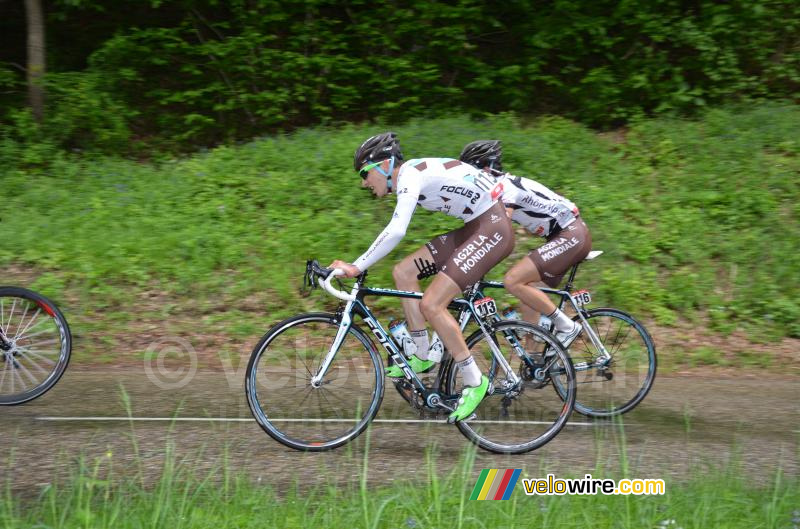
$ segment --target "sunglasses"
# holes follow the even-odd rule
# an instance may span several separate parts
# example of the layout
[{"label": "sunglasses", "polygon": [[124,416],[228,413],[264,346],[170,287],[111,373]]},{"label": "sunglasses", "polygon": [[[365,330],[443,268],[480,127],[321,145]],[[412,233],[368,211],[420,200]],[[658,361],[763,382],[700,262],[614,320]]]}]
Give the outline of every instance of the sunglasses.
[{"label": "sunglasses", "polygon": [[376,162],[367,165],[362,168],[359,172],[360,177],[365,180],[368,177],[369,171],[378,166],[382,163],[383,160]]}]

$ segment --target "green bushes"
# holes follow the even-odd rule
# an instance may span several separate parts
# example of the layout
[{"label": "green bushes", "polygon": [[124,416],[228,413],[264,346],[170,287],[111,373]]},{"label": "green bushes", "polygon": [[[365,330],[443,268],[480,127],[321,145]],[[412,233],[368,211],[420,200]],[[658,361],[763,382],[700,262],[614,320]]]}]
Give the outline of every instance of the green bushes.
[{"label": "green bushes", "polygon": [[[479,138],[502,138],[507,170],[537,179],[577,202],[592,232],[595,248],[606,252],[602,258],[584,267],[579,278],[594,290],[597,302],[656,317],[662,324],[706,315],[713,328],[725,331],[744,324],[770,334],[800,336],[800,291],[795,277],[800,267],[800,206],[800,110],[795,106],[764,105],[753,108],[709,111],[698,121],[644,120],[629,128],[624,142],[613,141],[565,119],[547,118],[525,127],[509,114],[475,122],[464,117],[412,122],[397,129],[407,157],[457,155],[464,143]],[[58,156],[45,166],[22,166],[7,159],[2,168],[4,250],[0,264],[16,262],[49,270],[81,288],[157,284],[167,290],[196,297],[226,291],[243,297],[255,291],[275,293],[270,309],[292,310],[303,305],[296,292],[306,257],[353,259],[363,252],[390,218],[394,200],[374,201],[352,173],[351,155],[360,140],[384,127],[305,128],[291,135],[272,136],[238,147],[222,147],[193,157],[148,165],[114,159]],[[455,219],[419,210],[398,250],[372,269],[372,283],[390,285],[392,263],[439,233],[459,225]],[[522,255],[542,240],[520,236],[515,257]],[[499,278],[510,260],[492,273]]]},{"label": "green bushes", "polygon": [[[389,122],[462,113],[484,114],[512,111],[522,115],[560,114],[595,127],[615,126],[650,115],[688,115],[710,106],[764,98],[797,98],[800,92],[800,3],[788,0],[681,1],[527,1],[498,4],[462,0],[447,3],[407,0],[386,4],[352,1],[345,6],[328,0],[291,0],[148,2],[124,0],[110,7],[101,2],[73,1],[49,6],[50,63],[51,112],[59,116],[46,127],[55,142],[70,147],[93,140],[101,150],[120,150],[127,127],[144,149],[193,150],[199,146],[250,139],[255,135],[311,125],[377,119]],[[11,108],[24,107],[23,73],[10,67],[0,70],[0,102]],[[8,50],[19,50],[22,16],[1,23],[8,31],[0,39]],[[24,57],[9,57],[8,62],[24,63]]]}]

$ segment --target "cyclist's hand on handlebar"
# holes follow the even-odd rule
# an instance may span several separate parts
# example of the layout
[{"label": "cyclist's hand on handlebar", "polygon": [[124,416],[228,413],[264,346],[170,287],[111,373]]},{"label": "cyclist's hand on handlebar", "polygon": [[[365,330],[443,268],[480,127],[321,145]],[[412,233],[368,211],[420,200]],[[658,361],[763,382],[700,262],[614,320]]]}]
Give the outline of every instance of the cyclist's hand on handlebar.
[{"label": "cyclist's hand on handlebar", "polygon": [[339,277],[347,278],[352,278],[356,277],[362,273],[357,267],[353,265],[340,260],[335,260],[330,264],[328,268],[337,269],[337,268],[343,271],[345,273]]}]

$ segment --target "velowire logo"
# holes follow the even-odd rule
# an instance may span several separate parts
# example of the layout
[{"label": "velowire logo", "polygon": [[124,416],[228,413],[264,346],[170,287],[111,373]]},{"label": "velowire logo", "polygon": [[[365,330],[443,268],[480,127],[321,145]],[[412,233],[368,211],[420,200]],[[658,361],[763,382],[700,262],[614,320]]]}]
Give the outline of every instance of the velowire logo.
[{"label": "velowire logo", "polygon": [[470,497],[470,500],[508,500],[515,487],[521,473],[521,469],[483,469],[481,473]]}]

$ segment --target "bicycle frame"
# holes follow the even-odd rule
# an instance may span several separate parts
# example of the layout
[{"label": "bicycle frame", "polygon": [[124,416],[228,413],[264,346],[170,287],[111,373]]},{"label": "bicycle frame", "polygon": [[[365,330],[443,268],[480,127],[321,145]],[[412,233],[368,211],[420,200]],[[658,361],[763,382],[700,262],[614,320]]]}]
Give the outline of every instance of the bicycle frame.
[{"label": "bicycle frame", "polygon": [[[400,366],[405,376],[424,397],[426,405],[430,407],[440,407],[453,410],[442,401],[451,401],[457,399],[456,395],[439,395],[437,391],[429,389],[413,371],[391,335],[387,333],[365,303],[364,298],[368,296],[393,297],[409,299],[422,299],[423,293],[389,289],[362,287],[365,276],[360,276],[351,291],[350,297],[341,311],[341,320],[337,334],[318,372],[311,380],[312,387],[319,387],[353,322],[353,314],[360,316],[396,364]],[[482,293],[476,285],[471,289],[467,298],[455,298],[447,308],[459,311],[458,323],[462,332],[470,320],[474,319],[483,333],[489,335],[486,324],[474,309],[474,302],[482,297]],[[494,357],[514,384],[518,384],[520,380],[492,339],[488,340]],[[442,379],[446,372],[446,362],[441,361],[434,388],[438,388]]]},{"label": "bicycle frame", "polygon": [[[536,287],[547,294],[561,297],[557,308],[562,309],[567,301],[572,306],[581,322],[582,325],[590,340],[600,354],[600,358],[595,362],[591,364],[584,361],[573,365],[576,370],[584,370],[593,368],[606,366],[612,357],[608,352],[604,345],[584,316],[584,311],[571,294],[579,263],[577,263],[571,268],[567,282],[563,290],[546,287]],[[481,280],[477,285],[478,292],[482,293],[483,288],[505,288],[502,282]]]}]

